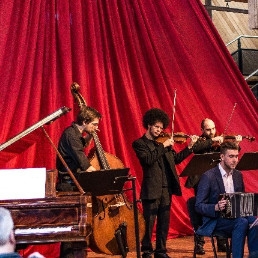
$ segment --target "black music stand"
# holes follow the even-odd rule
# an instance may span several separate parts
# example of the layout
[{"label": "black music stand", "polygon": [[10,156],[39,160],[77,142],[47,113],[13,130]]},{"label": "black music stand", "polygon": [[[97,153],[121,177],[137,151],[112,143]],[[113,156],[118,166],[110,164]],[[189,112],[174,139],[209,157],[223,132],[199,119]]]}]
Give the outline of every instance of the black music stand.
[{"label": "black music stand", "polygon": [[216,153],[197,154],[195,154],[188,164],[180,175],[180,177],[190,176],[195,175],[201,175],[206,171],[216,166],[217,164],[220,160],[220,153],[218,152],[214,152]]},{"label": "black music stand", "polygon": [[135,228],[136,246],[137,258],[140,258],[140,247],[139,228],[138,215],[136,195],[136,190],[135,183],[136,177],[131,177],[128,173],[130,168],[123,168],[119,169],[109,169],[90,172],[84,172],[80,174],[77,179],[83,189],[85,193],[89,193],[94,196],[97,196],[113,194],[118,194],[122,193],[125,181],[132,181],[132,189],[126,189],[133,191],[133,198],[134,216]]},{"label": "black music stand", "polygon": [[251,152],[249,153],[244,153],[244,154],[239,162],[236,167],[237,170],[254,170],[258,169],[258,152]]},{"label": "black music stand", "polygon": [[122,168],[120,169],[111,169],[101,170],[90,172],[84,172],[79,174],[77,178],[78,181],[85,193],[89,193],[94,196],[97,196],[113,194],[119,194],[121,193],[123,189],[124,183],[128,180],[129,176],[128,174],[129,168]]}]

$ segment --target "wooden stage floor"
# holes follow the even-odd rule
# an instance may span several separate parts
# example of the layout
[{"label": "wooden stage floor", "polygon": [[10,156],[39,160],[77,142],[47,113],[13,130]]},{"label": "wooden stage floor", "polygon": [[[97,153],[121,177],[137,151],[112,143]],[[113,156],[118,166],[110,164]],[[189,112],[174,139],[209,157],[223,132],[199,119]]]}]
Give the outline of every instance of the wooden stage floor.
[{"label": "wooden stage floor", "polygon": [[[180,237],[168,240],[167,244],[168,254],[170,256],[174,258],[192,258],[193,256],[193,236],[187,236],[183,237]],[[197,255],[198,258],[211,258],[215,257],[213,255],[211,243],[209,238],[205,238],[206,242],[204,247],[207,254],[203,255]],[[89,251],[87,257],[90,258],[100,258],[107,257],[118,258],[122,256],[118,255],[114,255],[98,254],[91,251]],[[127,256],[127,258],[137,258],[137,256],[136,252],[129,252]],[[247,246],[245,244],[245,254],[243,258],[248,258]],[[218,253],[218,258],[222,258],[226,257],[225,253]]]}]

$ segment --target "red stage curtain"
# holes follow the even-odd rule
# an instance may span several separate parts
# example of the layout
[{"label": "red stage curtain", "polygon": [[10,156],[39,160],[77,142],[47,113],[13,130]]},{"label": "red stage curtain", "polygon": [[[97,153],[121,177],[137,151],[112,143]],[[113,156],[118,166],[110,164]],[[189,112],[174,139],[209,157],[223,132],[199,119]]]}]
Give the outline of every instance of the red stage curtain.
[{"label": "red stage curtain", "polygon": [[[70,85],[75,80],[81,87],[81,92],[88,104],[99,110],[103,116],[100,126],[99,137],[105,151],[118,156],[130,170],[131,175],[137,175],[137,196],[139,191],[142,174],[140,166],[131,146],[132,142],[144,133],[141,120],[144,112],[152,107],[163,108],[172,118],[175,88],[176,94],[175,132],[180,131],[189,134],[200,134],[200,123],[203,118],[209,117],[215,121],[219,133],[223,133],[226,127],[228,133],[256,136],[258,127],[257,114],[258,105],[256,100],[232,59],[201,3],[197,0],[124,0],[48,0],[28,1],[0,0],[0,68],[1,88],[0,101],[1,130],[0,143],[5,142],[41,119],[63,106],[72,107],[72,111],[45,127],[52,139],[56,144],[64,128],[70,125],[77,111],[77,107],[70,92]],[[51,169],[55,167],[55,153],[40,128],[24,138],[0,152],[0,168],[44,167]],[[194,192],[184,188],[185,178],[181,178],[183,197],[173,197],[173,203],[169,236],[192,234],[185,202]],[[248,191],[256,191],[258,180],[255,171],[244,173]],[[257,142],[242,141],[242,153],[257,150]],[[189,159],[177,166],[179,175],[187,163]],[[236,102],[237,104],[231,120],[231,113]],[[175,149],[179,151],[183,146],[175,145]]]}]

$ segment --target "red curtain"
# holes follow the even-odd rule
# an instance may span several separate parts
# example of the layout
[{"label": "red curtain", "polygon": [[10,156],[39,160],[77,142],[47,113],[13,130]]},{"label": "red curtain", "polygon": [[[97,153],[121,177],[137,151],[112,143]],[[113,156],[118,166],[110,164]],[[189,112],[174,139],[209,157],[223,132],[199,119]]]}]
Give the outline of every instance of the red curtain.
[{"label": "red curtain", "polygon": [[[144,133],[141,120],[145,111],[152,107],[162,108],[172,117],[176,89],[175,132],[180,131],[189,134],[200,134],[200,123],[203,118],[209,117],[215,121],[218,133],[223,133],[227,127],[227,133],[257,136],[258,123],[257,118],[258,105],[256,100],[235,64],[207,14],[201,2],[197,0],[130,0],[125,1],[115,0],[49,0],[25,1],[1,0],[0,5],[0,68],[1,88],[0,101],[1,131],[0,142],[3,143],[63,106],[71,107],[72,111],[45,127],[51,138],[56,145],[64,128],[70,125],[77,111],[77,107],[70,92],[70,84],[75,81],[81,86],[81,92],[87,103],[100,111],[103,116],[100,126],[99,137],[105,151],[113,154],[120,158],[126,166],[130,168],[130,174],[137,176],[137,197],[139,192],[142,175],[141,169],[131,146],[132,142]],[[0,152],[0,168],[45,167],[50,170],[55,167],[55,152],[41,130],[37,129]],[[183,197],[173,197],[170,233],[170,237],[181,235],[192,234],[185,202],[194,192],[184,188],[185,178],[181,178]],[[244,173],[248,191],[256,191],[258,181],[256,171],[249,171]],[[257,151],[258,142],[243,141],[241,155],[246,152]],[[178,174],[182,172],[189,159],[177,166]],[[184,146],[176,144],[175,149],[180,150]],[[235,103],[236,107],[232,115]]]}]

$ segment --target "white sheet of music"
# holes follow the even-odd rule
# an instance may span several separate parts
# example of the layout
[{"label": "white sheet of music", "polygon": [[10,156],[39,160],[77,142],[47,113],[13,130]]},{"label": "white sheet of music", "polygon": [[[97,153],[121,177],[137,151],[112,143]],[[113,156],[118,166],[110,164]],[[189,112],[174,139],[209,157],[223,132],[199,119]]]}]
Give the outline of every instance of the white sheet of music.
[{"label": "white sheet of music", "polygon": [[46,172],[46,168],[27,168],[23,169],[0,169],[0,200],[21,199],[45,198],[45,192]]}]

